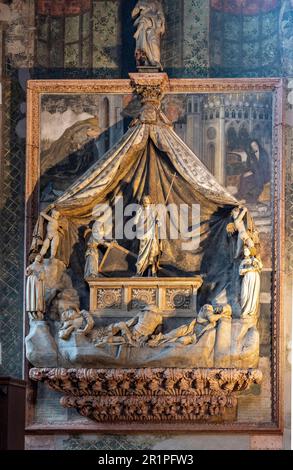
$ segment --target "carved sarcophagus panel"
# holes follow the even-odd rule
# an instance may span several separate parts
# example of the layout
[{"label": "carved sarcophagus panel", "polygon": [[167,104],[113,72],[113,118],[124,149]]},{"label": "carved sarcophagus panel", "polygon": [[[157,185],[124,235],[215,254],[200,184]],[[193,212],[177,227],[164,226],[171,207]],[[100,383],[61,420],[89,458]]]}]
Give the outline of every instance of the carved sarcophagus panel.
[{"label": "carved sarcophagus panel", "polygon": [[194,317],[196,312],[196,306],[197,292],[202,284],[202,280],[201,276],[196,276],[187,278],[147,278],[143,277],[123,278],[101,278],[87,279],[90,289],[90,309],[91,313],[101,316],[131,316],[134,311],[145,305],[152,305],[157,307],[159,312],[165,316],[175,316]]},{"label": "carved sarcophagus panel", "polygon": [[99,289],[97,292],[97,306],[99,309],[110,308],[114,309],[118,309],[122,307],[122,289],[118,288],[114,289],[110,288],[105,288],[103,289]]},{"label": "carved sarcophagus panel", "polygon": [[146,289],[142,288],[134,288],[131,292],[131,308],[133,309],[137,309],[144,305],[157,305],[157,289],[155,288],[150,288]]}]

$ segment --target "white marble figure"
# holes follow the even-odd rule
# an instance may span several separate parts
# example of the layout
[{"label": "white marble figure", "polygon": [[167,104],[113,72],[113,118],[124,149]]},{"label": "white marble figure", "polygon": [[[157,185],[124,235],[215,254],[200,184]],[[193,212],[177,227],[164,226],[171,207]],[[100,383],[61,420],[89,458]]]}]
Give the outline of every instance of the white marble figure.
[{"label": "white marble figure", "polygon": [[99,220],[96,220],[93,225],[92,228],[91,233],[92,231],[92,237],[91,237],[97,244],[100,243],[104,242],[104,241],[106,234],[105,224]]},{"label": "white marble figure", "polygon": [[41,212],[41,216],[48,221],[47,228],[46,237],[42,245],[40,253],[43,258],[51,246],[50,258],[56,258],[57,251],[60,241],[60,234],[64,234],[64,232],[59,221],[60,213],[56,209],[52,209],[50,216],[44,212]]},{"label": "white marble figure", "polygon": [[[81,310],[81,312],[77,306],[72,306],[64,310],[61,314],[61,326],[59,330],[59,337],[64,340],[68,340],[74,331],[81,334],[88,335],[92,330],[94,326],[94,322],[93,318],[90,313],[85,310]],[[84,322],[85,324],[84,328],[81,328]]]},{"label": "white marble figure", "polygon": [[163,9],[160,1],[156,0],[139,0],[132,12],[132,18],[135,19],[134,26],[137,28],[134,37],[136,40],[136,45],[135,54],[137,66],[154,66],[159,68],[162,70],[160,49],[161,37],[165,32],[165,19]]},{"label": "white marble figure", "polygon": [[233,218],[233,222],[227,226],[227,231],[229,235],[231,235],[238,231],[237,245],[235,254],[234,259],[238,258],[241,253],[243,253],[243,244],[250,248],[254,247],[254,242],[247,232],[244,221],[244,218],[247,213],[247,207],[240,208],[242,207],[236,207],[232,210],[231,214]]},{"label": "white marble figure", "polygon": [[90,240],[88,243],[87,248],[85,255],[86,261],[85,260],[85,265],[84,274],[85,278],[89,278],[98,276],[99,262],[98,244],[95,242]]},{"label": "white marble figure", "polygon": [[259,303],[260,287],[260,273],[263,266],[261,260],[251,255],[251,251],[248,247],[244,247],[244,259],[241,261],[239,269],[239,275],[243,277],[241,285],[241,316],[242,318],[254,316],[257,316],[258,312]]},{"label": "white marble figure", "polygon": [[148,268],[151,270],[151,275],[156,276],[159,266],[159,259],[161,251],[159,236],[159,219],[157,210],[154,204],[152,204],[150,196],[147,195],[142,198],[143,206],[138,211],[134,219],[134,224],[136,225],[137,235],[140,241],[138,257],[136,265],[138,276],[142,276]]},{"label": "white marble figure", "polygon": [[183,345],[188,345],[196,342],[197,340],[195,329],[196,323],[196,318],[189,323],[190,324],[185,324],[178,327],[165,334],[159,333],[158,335],[154,336],[148,341],[147,345],[151,347],[156,347],[168,343],[168,344],[173,343],[179,343]]},{"label": "white marble figure", "polygon": [[97,277],[99,274],[99,264],[101,260],[102,256],[99,252],[99,247],[107,248],[111,244],[105,240],[107,227],[100,221],[96,220],[93,225],[91,229],[87,229],[84,236],[86,237],[90,231],[90,234],[87,245],[87,249],[85,255],[86,260],[85,265],[84,274],[85,278]]},{"label": "white marble figure", "polygon": [[39,254],[37,254],[33,263],[28,266],[26,270],[26,310],[29,314],[29,318],[35,320],[43,320],[45,309],[45,299],[44,276],[44,268],[42,262],[42,256]]},{"label": "white marble figure", "polygon": [[179,343],[186,346],[197,342],[199,339],[205,332],[215,328],[218,321],[221,317],[231,318],[232,312],[231,306],[228,304],[224,306],[219,310],[219,308],[214,308],[211,304],[206,304],[201,307],[197,317],[188,324],[184,324],[176,328],[165,334],[160,333],[154,336],[148,341],[147,345],[151,347],[155,347],[167,344],[176,343],[174,346]]},{"label": "white marble figure", "polygon": [[222,318],[232,318],[232,309],[229,304],[223,305],[225,306],[215,308],[209,304],[205,304],[200,310],[197,319],[197,335],[198,339],[206,332],[216,327],[218,321]]},{"label": "white marble figure", "polygon": [[143,306],[138,314],[132,319],[111,324],[102,329],[102,334],[98,338],[95,344],[98,347],[105,344],[128,344],[135,347],[141,347],[145,345],[151,337],[162,324],[163,318],[155,306]]}]

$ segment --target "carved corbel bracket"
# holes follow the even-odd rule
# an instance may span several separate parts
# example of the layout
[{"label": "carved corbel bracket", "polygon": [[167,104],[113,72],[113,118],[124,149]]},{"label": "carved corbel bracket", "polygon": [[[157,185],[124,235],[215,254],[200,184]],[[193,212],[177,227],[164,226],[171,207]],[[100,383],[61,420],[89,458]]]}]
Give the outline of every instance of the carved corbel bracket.
[{"label": "carved corbel bracket", "polygon": [[154,103],[155,105],[159,105],[163,96],[163,94],[169,91],[170,87],[168,75],[165,73],[130,73],[129,76],[131,81],[131,85],[133,89],[135,94],[139,95],[143,104],[150,103]]},{"label": "carved corbel bracket", "polygon": [[30,372],[30,378],[35,381],[43,382],[53,390],[64,393],[60,401],[61,405],[67,408],[75,408],[81,415],[99,422],[194,422],[226,422],[235,421],[237,408],[237,393],[247,390],[253,384],[259,384],[262,379],[262,372],[257,369],[184,369],[172,368],[110,369],[73,369],[51,368],[32,368]]}]

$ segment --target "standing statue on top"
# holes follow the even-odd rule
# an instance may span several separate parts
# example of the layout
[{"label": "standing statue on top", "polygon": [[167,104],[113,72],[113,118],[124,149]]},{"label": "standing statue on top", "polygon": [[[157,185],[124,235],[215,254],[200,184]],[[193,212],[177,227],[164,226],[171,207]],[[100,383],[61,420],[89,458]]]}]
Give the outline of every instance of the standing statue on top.
[{"label": "standing statue on top", "polygon": [[165,19],[163,10],[160,0],[139,0],[132,12],[132,18],[135,19],[134,26],[137,28],[134,37],[136,41],[135,57],[137,66],[149,66],[156,67],[162,70],[160,48],[161,38],[165,31]]}]

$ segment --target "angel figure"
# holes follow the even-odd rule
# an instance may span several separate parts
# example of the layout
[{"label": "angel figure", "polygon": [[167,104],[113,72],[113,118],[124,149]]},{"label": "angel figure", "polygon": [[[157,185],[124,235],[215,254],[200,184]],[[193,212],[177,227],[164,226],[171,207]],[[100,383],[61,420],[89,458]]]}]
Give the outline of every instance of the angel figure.
[{"label": "angel figure", "polygon": [[236,253],[234,257],[236,260],[242,251],[243,245],[245,245],[250,248],[254,247],[254,241],[249,235],[247,231],[245,226],[244,219],[247,213],[247,207],[240,208],[242,207],[235,207],[231,213],[234,222],[228,224],[226,228],[228,235],[232,235],[238,231],[237,245],[236,249]]},{"label": "angel figure", "polygon": [[65,235],[61,225],[59,221],[60,213],[56,209],[52,209],[50,216],[44,212],[41,212],[41,216],[48,221],[47,228],[46,237],[42,245],[40,253],[41,256],[44,257],[51,245],[51,250],[50,257],[51,259],[56,257],[57,251],[60,241],[60,234]]},{"label": "angel figure", "polygon": [[255,252],[254,248],[249,249],[248,247],[244,247],[244,259],[241,261],[239,269],[239,275],[243,277],[241,285],[241,317],[243,318],[251,316],[256,316],[258,312],[260,289],[260,273],[263,267],[262,263],[260,259],[254,256]]},{"label": "angel figure", "polygon": [[44,275],[44,271],[42,261],[42,257],[39,253],[35,258],[34,262],[27,267],[26,272],[26,311],[28,312],[30,319],[37,320],[43,320],[45,309],[45,298]]}]

